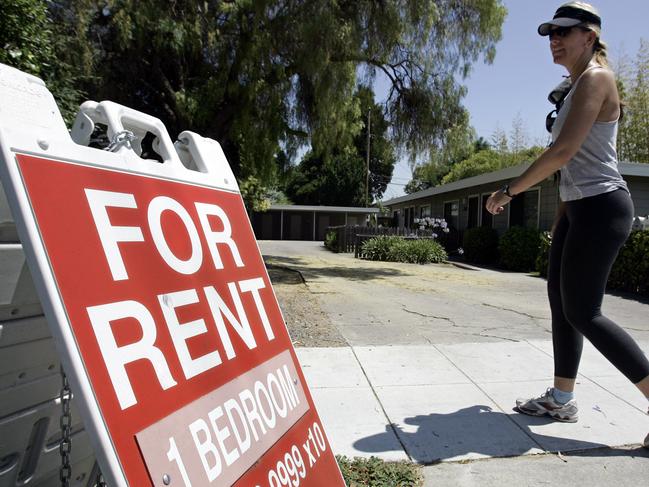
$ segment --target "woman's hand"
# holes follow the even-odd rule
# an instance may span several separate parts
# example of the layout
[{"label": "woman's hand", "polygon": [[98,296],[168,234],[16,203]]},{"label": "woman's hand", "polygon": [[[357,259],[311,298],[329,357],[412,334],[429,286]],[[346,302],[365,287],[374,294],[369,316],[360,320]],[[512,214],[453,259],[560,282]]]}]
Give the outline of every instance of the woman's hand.
[{"label": "woman's hand", "polygon": [[504,210],[504,206],[510,202],[512,198],[506,195],[501,189],[491,194],[486,203],[486,208],[491,214],[496,215],[500,213]]}]

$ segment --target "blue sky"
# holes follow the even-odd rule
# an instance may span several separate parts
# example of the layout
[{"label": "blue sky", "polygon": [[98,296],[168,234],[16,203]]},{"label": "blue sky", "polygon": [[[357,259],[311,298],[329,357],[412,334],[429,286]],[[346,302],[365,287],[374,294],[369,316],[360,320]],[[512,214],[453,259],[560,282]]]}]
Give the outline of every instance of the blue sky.
[{"label": "blue sky", "polygon": [[[464,103],[471,116],[471,123],[479,135],[490,141],[492,133],[498,128],[510,133],[513,119],[520,117],[531,143],[546,141],[545,118],[551,107],[546,94],[559,83],[566,72],[564,68],[553,64],[550,54],[548,38],[539,36],[536,31],[539,24],[552,18],[554,11],[563,1],[553,2],[545,0],[504,0],[508,13],[494,63],[488,66],[479,60],[464,83],[469,88]],[[608,45],[609,57],[614,67],[621,56],[635,58],[642,37],[649,42],[649,0],[592,0],[592,4],[599,10],[602,17],[602,38]],[[406,160],[397,162],[392,181],[384,195],[383,200],[402,195],[404,186],[411,176]]]}]

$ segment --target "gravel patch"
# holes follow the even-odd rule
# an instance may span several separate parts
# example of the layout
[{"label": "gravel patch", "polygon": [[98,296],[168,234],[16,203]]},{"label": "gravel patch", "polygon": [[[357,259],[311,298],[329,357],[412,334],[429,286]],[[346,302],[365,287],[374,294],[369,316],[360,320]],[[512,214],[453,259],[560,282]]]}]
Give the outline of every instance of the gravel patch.
[{"label": "gravel patch", "polygon": [[322,311],[318,297],[312,294],[299,271],[267,262],[266,266],[285,321],[291,338],[295,347],[340,347],[348,345],[336,326],[332,323],[327,314]]}]

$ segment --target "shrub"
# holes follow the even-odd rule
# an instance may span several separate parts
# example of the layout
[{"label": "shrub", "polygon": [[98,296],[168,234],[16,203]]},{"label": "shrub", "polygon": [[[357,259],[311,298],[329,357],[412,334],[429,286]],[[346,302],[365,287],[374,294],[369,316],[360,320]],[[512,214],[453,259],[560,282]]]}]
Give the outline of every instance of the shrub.
[{"label": "shrub", "polygon": [[421,466],[417,464],[405,461],[391,462],[384,461],[376,457],[364,458],[355,458],[351,459],[344,456],[337,455],[336,458],[342,474],[347,485],[354,487],[392,487],[396,486],[405,487],[417,487],[423,485],[423,479]]},{"label": "shrub", "polygon": [[324,244],[326,248],[334,252],[339,252],[338,243],[338,233],[334,230],[329,230],[325,235],[325,240]]},{"label": "shrub", "polygon": [[408,250],[407,241],[403,239],[398,239],[391,243],[386,256],[385,260],[393,262],[409,262],[408,257]]},{"label": "shrub", "polygon": [[620,251],[620,252],[612,268],[608,282],[608,288],[645,294],[649,295],[649,230],[633,231]]},{"label": "shrub", "polygon": [[486,227],[478,227],[469,229],[464,232],[463,243],[462,247],[464,251],[464,258],[469,262],[479,264],[495,264],[498,260],[498,233],[494,229]]},{"label": "shrub", "polygon": [[418,236],[432,236],[439,242],[447,253],[457,252],[459,245],[459,232],[448,224],[443,218],[427,217],[420,218],[415,218],[414,221],[415,227],[418,227]]},{"label": "shrub", "polygon": [[539,251],[535,261],[536,266],[536,270],[541,277],[547,277],[548,264],[549,258],[549,254],[551,243],[551,237],[549,232],[543,232],[541,236],[541,241]]},{"label": "shrub", "polygon": [[508,229],[502,236],[499,243],[500,262],[503,267],[510,270],[528,272],[535,269],[535,264],[541,244],[541,235],[539,231],[535,229],[514,226]]},{"label": "shrub", "polygon": [[361,258],[368,260],[373,260],[384,261],[388,260],[388,255],[391,247],[397,242],[402,240],[401,237],[380,235],[380,236],[373,237],[363,242],[360,253]]},{"label": "shrub", "polygon": [[[611,289],[649,295],[649,231],[633,231],[620,251],[609,276],[607,287]],[[551,240],[547,232],[541,236],[541,245],[536,261],[536,269],[542,277],[547,277],[547,265]]]},{"label": "shrub", "polygon": [[411,240],[407,241],[410,258],[412,259],[411,262],[423,264],[428,263],[440,263],[445,261],[448,257],[447,253],[443,246],[440,242],[433,240],[422,239],[420,240]]},{"label": "shrub", "polygon": [[441,244],[434,240],[428,239],[405,239],[395,236],[378,236],[370,239],[363,244],[361,251],[361,258],[369,260],[375,260],[423,264],[432,262],[437,263],[447,260],[447,255]]},{"label": "shrub", "polygon": [[431,262],[438,263],[445,261],[448,257],[445,250],[440,243],[434,240],[426,239],[418,239],[414,240],[402,240],[395,243],[390,249],[388,256],[388,261],[424,264]]}]

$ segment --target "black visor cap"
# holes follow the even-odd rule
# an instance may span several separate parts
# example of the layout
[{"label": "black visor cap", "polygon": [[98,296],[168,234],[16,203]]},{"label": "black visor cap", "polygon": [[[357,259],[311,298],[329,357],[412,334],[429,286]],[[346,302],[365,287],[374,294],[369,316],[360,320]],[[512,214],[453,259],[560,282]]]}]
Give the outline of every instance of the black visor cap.
[{"label": "black visor cap", "polygon": [[560,7],[555,13],[553,18],[566,17],[576,19],[586,23],[586,22],[595,24],[601,28],[601,18],[597,15],[591,12],[577,8],[571,7]]},{"label": "black visor cap", "polygon": [[543,36],[549,35],[552,26],[569,26],[576,25],[580,23],[588,23],[593,24],[601,28],[601,19],[597,14],[574,7],[567,6],[565,7],[560,7],[555,13],[553,20],[540,25],[538,29],[538,33]]}]

